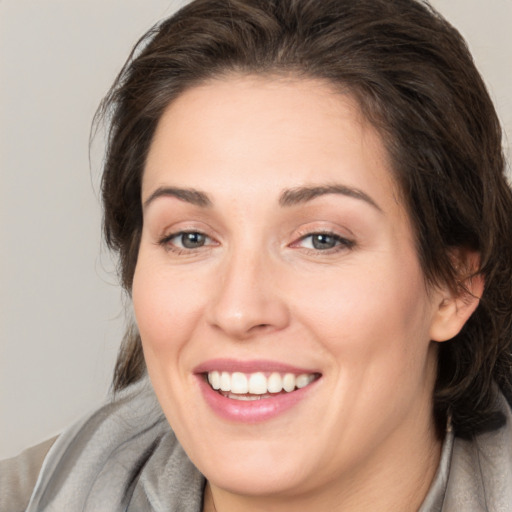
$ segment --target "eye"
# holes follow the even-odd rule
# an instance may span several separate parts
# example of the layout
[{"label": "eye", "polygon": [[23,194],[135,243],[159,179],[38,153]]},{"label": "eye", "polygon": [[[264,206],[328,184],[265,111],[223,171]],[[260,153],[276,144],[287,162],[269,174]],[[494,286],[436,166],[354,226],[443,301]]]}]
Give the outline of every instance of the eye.
[{"label": "eye", "polygon": [[198,249],[205,246],[211,245],[214,241],[204,233],[192,231],[183,231],[166,236],[160,243],[172,249],[183,250],[191,250]]},{"label": "eye", "polygon": [[349,248],[353,246],[354,242],[333,233],[312,233],[302,237],[299,241],[294,244],[294,246],[299,246],[308,249],[319,251],[329,251],[337,248],[341,249],[345,248]]}]

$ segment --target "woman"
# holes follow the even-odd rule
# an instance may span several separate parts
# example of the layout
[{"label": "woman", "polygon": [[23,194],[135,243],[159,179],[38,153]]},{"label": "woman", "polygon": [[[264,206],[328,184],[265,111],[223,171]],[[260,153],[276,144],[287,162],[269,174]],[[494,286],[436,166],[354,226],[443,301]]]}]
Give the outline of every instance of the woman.
[{"label": "woman", "polygon": [[134,50],[100,111],[110,117],[111,131],[103,178],[106,241],[119,253],[122,283],[133,299],[135,322],[127,332],[115,372],[116,399],[59,437],[47,457],[27,510],[227,510],[385,510],[402,511],[506,510],[512,502],[511,412],[504,396],[511,397],[512,195],[505,178],[499,124],[484,86],[458,33],[426,5],[412,0],[231,0],[198,0],[150,31]]}]

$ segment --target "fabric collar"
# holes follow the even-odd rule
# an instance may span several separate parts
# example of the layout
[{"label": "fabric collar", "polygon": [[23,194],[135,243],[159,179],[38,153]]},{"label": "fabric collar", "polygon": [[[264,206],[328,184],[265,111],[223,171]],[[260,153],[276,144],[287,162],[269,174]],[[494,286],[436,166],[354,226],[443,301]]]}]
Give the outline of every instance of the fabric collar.
[{"label": "fabric collar", "polygon": [[[205,479],[194,466],[181,447],[162,412],[148,379],[147,378],[117,394],[114,399],[63,433],[54,445],[46,458],[26,512],[60,512],[64,510],[90,512],[201,512]],[[501,396],[501,405],[507,417],[506,425],[498,430],[480,435],[469,441],[455,438],[449,430],[443,444],[440,464],[430,489],[419,512],[507,512],[511,510],[512,498],[512,414],[505,400]]]}]

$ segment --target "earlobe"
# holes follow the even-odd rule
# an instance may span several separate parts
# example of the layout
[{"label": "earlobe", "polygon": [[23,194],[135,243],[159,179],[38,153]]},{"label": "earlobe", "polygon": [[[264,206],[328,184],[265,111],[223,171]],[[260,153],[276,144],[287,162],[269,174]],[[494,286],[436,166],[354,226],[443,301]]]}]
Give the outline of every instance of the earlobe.
[{"label": "earlobe", "polygon": [[439,342],[447,341],[457,335],[478,306],[483,293],[485,284],[484,277],[480,274],[476,274],[464,279],[457,293],[447,288],[439,291],[438,295],[439,299],[432,321],[430,331],[430,339]]}]

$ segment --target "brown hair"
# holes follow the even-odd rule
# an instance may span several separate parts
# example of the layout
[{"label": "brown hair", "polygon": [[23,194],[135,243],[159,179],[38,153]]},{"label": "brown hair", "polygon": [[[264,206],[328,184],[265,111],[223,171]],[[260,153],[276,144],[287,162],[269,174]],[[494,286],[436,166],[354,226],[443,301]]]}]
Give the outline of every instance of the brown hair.
[{"label": "brown hair", "polygon": [[[446,283],[461,293],[466,276],[450,257],[454,247],[473,250],[481,254],[480,272],[487,283],[480,305],[457,337],[439,346],[437,383],[434,393],[434,413],[439,422],[450,412],[457,435],[467,436],[495,428],[504,421],[496,405],[498,387],[510,398],[512,386],[512,193],[505,179],[500,127],[494,107],[461,35],[425,2],[412,0],[196,0],[150,30],[135,47],[98,113],[111,122],[102,185],[105,239],[110,247],[119,253],[122,284],[130,293],[142,228],[141,181],[147,153],[158,122],[166,106],[182,92],[211,78],[233,73],[284,74],[325,80],[356,97],[366,117],[377,127],[383,137],[392,160],[396,178],[415,229],[418,253],[427,283]],[[140,338],[135,327],[130,325],[120,350],[114,377],[114,389],[120,389],[139,379],[145,371]]]}]

